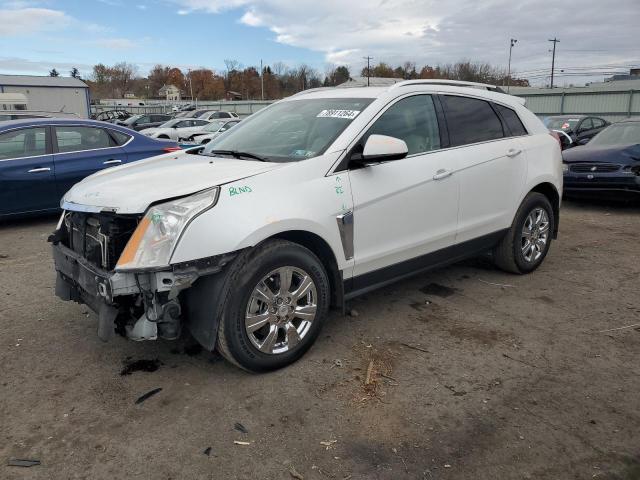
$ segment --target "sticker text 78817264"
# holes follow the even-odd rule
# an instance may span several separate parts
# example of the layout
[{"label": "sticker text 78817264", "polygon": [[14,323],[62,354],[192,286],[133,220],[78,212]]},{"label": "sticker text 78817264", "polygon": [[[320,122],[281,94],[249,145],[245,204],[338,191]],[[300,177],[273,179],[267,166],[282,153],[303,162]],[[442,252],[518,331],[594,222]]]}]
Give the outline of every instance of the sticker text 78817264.
[{"label": "sticker text 78817264", "polygon": [[321,118],[339,118],[351,120],[355,118],[360,112],[355,110],[330,109],[325,109],[318,113],[316,117]]}]

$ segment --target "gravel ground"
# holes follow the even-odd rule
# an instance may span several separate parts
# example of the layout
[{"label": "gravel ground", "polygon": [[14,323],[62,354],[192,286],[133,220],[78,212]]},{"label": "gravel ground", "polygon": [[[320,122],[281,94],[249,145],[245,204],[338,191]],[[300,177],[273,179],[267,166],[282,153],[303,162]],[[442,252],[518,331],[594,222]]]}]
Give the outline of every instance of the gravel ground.
[{"label": "gravel ground", "polygon": [[[119,338],[105,345],[96,336],[96,319],[85,306],[59,301],[53,296],[54,270],[46,238],[55,225],[55,217],[0,225],[0,314],[0,479],[463,479],[640,479],[640,328],[618,328],[640,323],[640,207],[564,202],[559,238],[543,266],[531,276],[513,276],[496,270],[482,258],[406,280],[351,302],[352,316],[332,314],[314,348],[294,366],[270,374],[250,375],[184,341],[135,343]],[[37,459],[42,463],[29,469],[6,465],[10,458]],[[138,405],[135,399],[158,387],[162,390]],[[130,375],[120,375],[129,364]]]}]

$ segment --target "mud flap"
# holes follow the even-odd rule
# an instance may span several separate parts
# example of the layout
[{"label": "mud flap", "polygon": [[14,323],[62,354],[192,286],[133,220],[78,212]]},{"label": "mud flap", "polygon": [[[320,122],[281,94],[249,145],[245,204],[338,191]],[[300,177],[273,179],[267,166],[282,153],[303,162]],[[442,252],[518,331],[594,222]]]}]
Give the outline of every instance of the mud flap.
[{"label": "mud flap", "polygon": [[197,280],[192,287],[184,291],[184,301],[181,302],[185,312],[186,326],[189,330],[192,336],[208,351],[213,351],[216,345],[218,328],[221,317],[220,307],[222,303],[221,294],[226,272],[202,277]]},{"label": "mud flap", "polygon": [[113,336],[115,327],[114,323],[118,313],[117,309],[101,302],[98,311],[99,320],[98,321],[97,334],[100,339],[105,342],[109,341]]}]

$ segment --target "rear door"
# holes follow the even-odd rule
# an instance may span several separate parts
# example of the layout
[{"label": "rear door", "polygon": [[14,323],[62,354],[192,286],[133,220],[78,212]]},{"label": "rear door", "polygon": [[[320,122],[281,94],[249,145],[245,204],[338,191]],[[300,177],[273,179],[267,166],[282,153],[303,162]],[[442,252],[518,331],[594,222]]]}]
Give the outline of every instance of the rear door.
[{"label": "rear door", "polygon": [[526,157],[522,144],[517,137],[510,134],[492,103],[484,99],[445,94],[442,98],[452,151],[456,152],[460,190],[460,202],[456,242],[461,243],[500,231],[510,225],[513,208],[518,201],[526,176]]},{"label": "rear door", "polygon": [[33,212],[58,208],[59,200],[55,186],[54,167],[48,128],[47,126],[22,128],[0,133],[0,215]]},{"label": "rear door", "polygon": [[58,125],[53,127],[53,141],[56,187],[59,195],[63,196],[73,185],[89,175],[103,169],[126,163],[127,159],[125,153],[117,144],[106,128],[76,125]]}]

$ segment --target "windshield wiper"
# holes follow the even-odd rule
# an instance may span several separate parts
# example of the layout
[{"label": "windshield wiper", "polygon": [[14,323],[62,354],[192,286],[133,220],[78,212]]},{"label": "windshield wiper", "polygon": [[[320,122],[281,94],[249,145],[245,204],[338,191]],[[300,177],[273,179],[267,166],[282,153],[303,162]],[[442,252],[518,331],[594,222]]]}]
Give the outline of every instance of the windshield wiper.
[{"label": "windshield wiper", "polygon": [[218,154],[223,155],[229,155],[239,159],[243,157],[248,158],[259,160],[260,161],[267,162],[269,161],[265,158],[250,152],[245,152],[234,150],[213,150],[206,153],[209,155],[214,155]]}]

